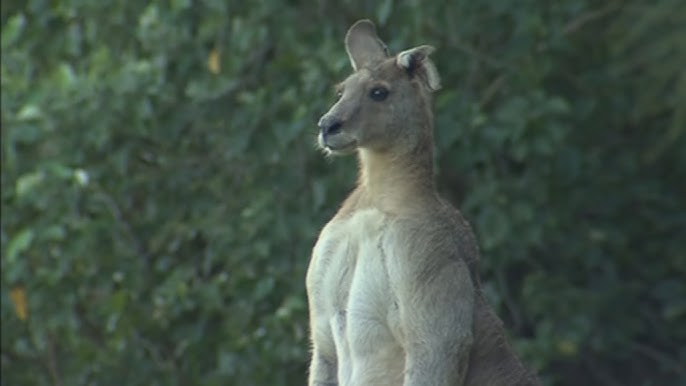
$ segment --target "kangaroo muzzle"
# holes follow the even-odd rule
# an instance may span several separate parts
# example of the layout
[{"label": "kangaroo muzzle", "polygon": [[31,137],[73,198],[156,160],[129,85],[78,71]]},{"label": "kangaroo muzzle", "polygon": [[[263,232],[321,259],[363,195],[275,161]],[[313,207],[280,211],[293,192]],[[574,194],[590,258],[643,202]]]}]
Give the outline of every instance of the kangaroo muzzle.
[{"label": "kangaroo muzzle", "polygon": [[342,127],[343,122],[338,118],[328,114],[324,114],[326,115],[322,116],[318,123],[318,126],[324,138],[325,138],[329,135],[334,135],[340,132]]}]

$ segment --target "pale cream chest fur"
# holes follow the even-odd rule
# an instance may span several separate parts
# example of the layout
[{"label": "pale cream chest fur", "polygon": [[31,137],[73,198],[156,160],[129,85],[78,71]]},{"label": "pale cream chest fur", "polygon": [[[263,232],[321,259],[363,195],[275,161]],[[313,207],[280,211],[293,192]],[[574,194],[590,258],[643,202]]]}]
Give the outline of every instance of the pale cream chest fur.
[{"label": "pale cream chest fur", "polygon": [[395,385],[402,384],[404,361],[398,306],[388,271],[389,260],[394,259],[392,245],[397,234],[392,218],[376,209],[361,209],[342,219],[335,218],[324,228],[314,249],[307,277],[307,288],[312,310],[312,332],[322,356],[336,360],[339,385]]}]

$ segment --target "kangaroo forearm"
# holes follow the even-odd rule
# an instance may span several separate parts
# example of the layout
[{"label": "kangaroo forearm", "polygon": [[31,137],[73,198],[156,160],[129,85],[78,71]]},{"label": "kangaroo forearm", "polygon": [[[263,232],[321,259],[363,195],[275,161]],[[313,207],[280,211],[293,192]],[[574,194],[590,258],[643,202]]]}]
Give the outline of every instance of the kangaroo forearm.
[{"label": "kangaroo forearm", "polygon": [[406,375],[403,386],[459,386],[463,385],[466,374],[456,371],[455,366],[451,368],[445,364],[441,364],[437,370],[434,365],[429,365],[422,369],[418,369],[410,370]]},{"label": "kangaroo forearm", "polygon": [[464,384],[468,367],[469,353],[471,346],[471,340],[466,340],[461,344],[451,350],[442,350],[439,345],[412,352],[408,355],[406,363],[404,386],[460,386]]},{"label": "kangaroo forearm", "polygon": [[308,381],[308,386],[338,386],[338,383],[336,379],[320,378],[311,375],[309,380]]},{"label": "kangaroo forearm", "polygon": [[315,353],[313,356],[310,366],[310,374],[308,382],[308,386],[338,386],[336,366],[330,361],[323,359],[319,354]]},{"label": "kangaroo forearm", "polygon": [[438,371],[434,372],[430,371],[417,371],[406,376],[403,386],[460,386],[464,384],[465,374],[459,374],[453,371]]}]

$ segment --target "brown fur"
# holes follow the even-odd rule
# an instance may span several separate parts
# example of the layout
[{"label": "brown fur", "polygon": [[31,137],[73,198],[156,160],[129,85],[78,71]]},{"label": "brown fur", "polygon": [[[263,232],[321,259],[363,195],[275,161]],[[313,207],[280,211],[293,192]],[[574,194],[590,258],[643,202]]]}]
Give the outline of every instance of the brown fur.
[{"label": "brown fur", "polygon": [[478,249],[471,229],[460,213],[437,195],[433,179],[433,121],[431,107],[431,93],[439,87],[438,75],[428,56],[434,48],[420,46],[391,57],[369,21],[360,21],[351,27],[346,38],[346,48],[355,72],[341,84],[341,98],[320,121],[320,145],[331,154],[358,153],[360,168],[358,186],[323,230],[314,249],[307,277],[313,349],[309,385],[472,385],[476,386],[537,385],[538,381],[517,359],[506,340],[502,323],[489,307],[481,293],[478,275]]}]

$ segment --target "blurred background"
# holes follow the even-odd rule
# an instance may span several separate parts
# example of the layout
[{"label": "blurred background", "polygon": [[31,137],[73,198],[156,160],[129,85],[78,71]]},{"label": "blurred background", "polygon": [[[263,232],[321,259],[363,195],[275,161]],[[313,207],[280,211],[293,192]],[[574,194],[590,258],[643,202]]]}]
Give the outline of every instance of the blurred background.
[{"label": "blurred background", "polygon": [[441,193],[462,210],[474,227],[482,250],[481,269],[484,291],[505,323],[516,349],[548,385],[686,385],[686,4],[683,0],[435,1],[405,1],[189,0],[147,1],[28,0],[2,2],[2,184],[1,385],[304,385],[308,360],[308,327],[304,278],[311,248],[320,230],[355,183],[355,157],[326,160],[315,147],[316,121],[334,101],[333,85],[351,72],[342,42],[346,29],[359,18],[372,18],[392,51],[431,43],[444,88],[436,94],[437,180]]}]

